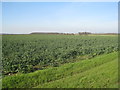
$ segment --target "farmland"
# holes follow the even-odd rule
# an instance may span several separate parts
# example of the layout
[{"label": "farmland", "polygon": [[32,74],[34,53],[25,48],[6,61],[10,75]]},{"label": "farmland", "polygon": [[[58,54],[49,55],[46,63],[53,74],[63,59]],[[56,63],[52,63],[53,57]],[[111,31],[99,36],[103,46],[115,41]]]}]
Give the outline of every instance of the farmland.
[{"label": "farmland", "polygon": [[72,63],[67,64],[69,63],[63,65],[59,67],[52,67],[48,69],[35,71],[36,72],[25,74],[18,74],[10,76],[4,77],[2,81],[3,81],[2,84],[3,88],[117,88],[118,86],[118,57],[116,52],[114,53],[113,53],[101,55],[97,57],[90,59],[80,61]]},{"label": "farmland", "polygon": [[[15,88],[21,88],[26,87],[24,88],[31,87],[29,88],[35,87],[39,88],[50,87],[62,87],[66,88],[73,87],[71,88],[78,87],[82,88],[87,87],[117,87],[117,59],[118,43],[118,39],[117,35],[102,36],[96,35],[91,36],[87,35],[40,35],[36,35],[32,34],[30,35],[3,35],[2,38],[2,49],[3,77],[3,88],[10,88],[8,87]],[[98,78],[100,80],[97,85],[92,83],[96,83]],[[87,81],[91,82],[89,83],[91,84],[86,84]],[[101,85],[100,82],[105,82]],[[83,83],[80,86],[79,83]],[[76,82],[71,82],[71,81],[75,81]],[[101,70],[101,72],[97,71]],[[110,74],[110,76],[107,75]],[[14,81],[14,86],[13,84]]]}]

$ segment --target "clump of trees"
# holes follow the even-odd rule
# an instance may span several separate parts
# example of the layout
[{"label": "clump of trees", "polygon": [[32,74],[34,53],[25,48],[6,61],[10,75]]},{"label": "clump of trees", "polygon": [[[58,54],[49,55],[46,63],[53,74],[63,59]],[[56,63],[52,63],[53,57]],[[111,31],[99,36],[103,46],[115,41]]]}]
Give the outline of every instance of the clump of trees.
[{"label": "clump of trees", "polygon": [[78,32],[79,35],[86,35],[91,34],[91,32]]}]

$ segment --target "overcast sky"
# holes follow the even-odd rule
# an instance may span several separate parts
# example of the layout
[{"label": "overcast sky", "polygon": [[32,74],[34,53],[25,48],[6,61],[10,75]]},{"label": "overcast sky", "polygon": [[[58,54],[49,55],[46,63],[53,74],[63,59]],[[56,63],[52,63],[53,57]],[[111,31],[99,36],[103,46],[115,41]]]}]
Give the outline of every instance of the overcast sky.
[{"label": "overcast sky", "polygon": [[75,33],[83,31],[86,31],[96,33],[114,33],[118,32],[118,3],[116,2],[4,2],[3,1],[2,6],[3,26],[2,33],[19,33],[17,34],[23,33],[40,32],[66,32]]}]

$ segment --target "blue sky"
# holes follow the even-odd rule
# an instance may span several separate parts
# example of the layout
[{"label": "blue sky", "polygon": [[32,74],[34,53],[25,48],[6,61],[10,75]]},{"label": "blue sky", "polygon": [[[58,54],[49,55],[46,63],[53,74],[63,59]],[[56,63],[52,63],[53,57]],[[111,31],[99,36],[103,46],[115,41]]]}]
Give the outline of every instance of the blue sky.
[{"label": "blue sky", "polygon": [[2,3],[0,1],[0,32],[2,32]]},{"label": "blue sky", "polygon": [[118,32],[118,3],[116,2],[3,2],[2,4],[3,28],[2,32],[5,33],[28,33],[37,31],[40,32],[66,32],[75,33],[83,31],[87,31],[95,33]]}]

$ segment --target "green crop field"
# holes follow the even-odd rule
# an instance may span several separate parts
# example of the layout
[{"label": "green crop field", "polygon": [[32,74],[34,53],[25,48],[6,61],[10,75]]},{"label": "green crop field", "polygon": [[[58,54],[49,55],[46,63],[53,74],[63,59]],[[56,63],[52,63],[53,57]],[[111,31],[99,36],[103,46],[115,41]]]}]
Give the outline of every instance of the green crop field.
[{"label": "green crop field", "polygon": [[36,72],[25,74],[18,74],[10,76],[4,77],[2,81],[3,81],[3,88],[40,88],[117,88],[118,86],[118,65],[117,52],[113,53],[107,54],[104,55],[101,55],[92,59],[84,60],[77,62],[73,63],[65,64],[59,67],[52,67],[48,69],[35,71]]},{"label": "green crop field", "polygon": [[39,35],[30,34],[32,35],[3,35],[2,38],[2,56],[3,70],[2,74],[3,74],[2,84],[3,88],[117,88],[118,86],[118,54],[117,56],[118,48],[118,37],[117,35],[109,36],[106,35],[102,36],[97,35],[93,36],[85,35],[84,36],[80,35]]}]

